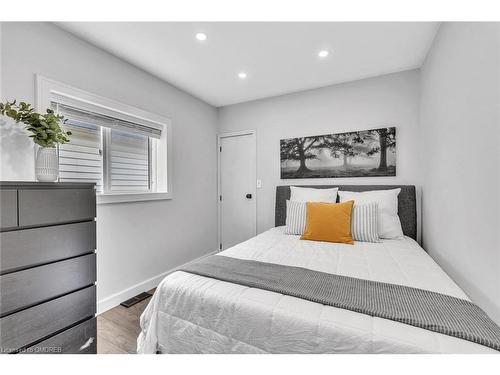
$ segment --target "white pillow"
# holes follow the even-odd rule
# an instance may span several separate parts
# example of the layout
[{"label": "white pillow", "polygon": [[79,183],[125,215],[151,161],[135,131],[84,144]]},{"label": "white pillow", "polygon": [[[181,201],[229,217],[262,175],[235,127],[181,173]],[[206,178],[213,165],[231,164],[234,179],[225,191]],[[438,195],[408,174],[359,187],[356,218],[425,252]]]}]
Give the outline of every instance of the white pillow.
[{"label": "white pillow", "polygon": [[290,186],[291,192],[290,200],[298,202],[315,202],[336,203],[337,197],[338,188],[329,188],[325,189],[317,188],[304,188],[302,187]]},{"label": "white pillow", "polygon": [[286,225],[284,231],[285,234],[303,235],[306,222],[306,202],[300,202],[288,200],[286,202]]},{"label": "white pillow", "polygon": [[398,189],[386,190],[379,190],[360,192],[339,191],[340,202],[343,202],[351,200],[355,201],[354,205],[369,203],[378,203],[378,233],[380,238],[391,239],[403,237],[403,234],[400,221],[398,214],[398,201],[397,197],[401,190],[399,187]]}]

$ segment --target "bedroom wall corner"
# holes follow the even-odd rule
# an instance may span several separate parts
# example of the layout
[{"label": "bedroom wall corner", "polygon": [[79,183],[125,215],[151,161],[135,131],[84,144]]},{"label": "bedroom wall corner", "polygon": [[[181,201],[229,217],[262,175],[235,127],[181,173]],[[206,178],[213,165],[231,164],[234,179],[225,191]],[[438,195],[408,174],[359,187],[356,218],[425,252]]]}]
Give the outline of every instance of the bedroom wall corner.
[{"label": "bedroom wall corner", "polygon": [[488,313],[500,325],[500,198],[499,194],[500,188],[500,27],[498,23],[453,23],[442,24],[421,70],[421,98],[420,143],[426,147],[420,153],[422,195],[423,245],[430,254],[469,296],[476,303]]}]

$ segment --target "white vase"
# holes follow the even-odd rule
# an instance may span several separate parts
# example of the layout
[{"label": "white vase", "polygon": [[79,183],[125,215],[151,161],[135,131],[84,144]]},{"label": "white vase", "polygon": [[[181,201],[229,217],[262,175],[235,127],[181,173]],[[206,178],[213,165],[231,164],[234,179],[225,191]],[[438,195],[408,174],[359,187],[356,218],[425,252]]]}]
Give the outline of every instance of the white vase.
[{"label": "white vase", "polygon": [[57,180],[59,175],[59,168],[58,157],[56,148],[48,148],[40,147],[37,152],[35,164],[35,172],[37,180],[41,182],[53,182]]}]

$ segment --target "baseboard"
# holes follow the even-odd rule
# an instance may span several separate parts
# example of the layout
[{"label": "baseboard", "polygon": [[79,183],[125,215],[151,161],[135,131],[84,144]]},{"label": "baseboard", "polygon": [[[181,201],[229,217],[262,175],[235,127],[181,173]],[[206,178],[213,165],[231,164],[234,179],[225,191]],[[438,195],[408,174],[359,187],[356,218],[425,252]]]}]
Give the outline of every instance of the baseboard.
[{"label": "baseboard", "polygon": [[158,286],[161,281],[168,275],[189,264],[214,254],[219,251],[214,251],[209,253],[167,271],[130,287],[126,289],[111,295],[98,301],[97,308],[97,313],[100,314],[112,308],[118,306],[122,302],[142,292],[147,291],[154,288]]}]

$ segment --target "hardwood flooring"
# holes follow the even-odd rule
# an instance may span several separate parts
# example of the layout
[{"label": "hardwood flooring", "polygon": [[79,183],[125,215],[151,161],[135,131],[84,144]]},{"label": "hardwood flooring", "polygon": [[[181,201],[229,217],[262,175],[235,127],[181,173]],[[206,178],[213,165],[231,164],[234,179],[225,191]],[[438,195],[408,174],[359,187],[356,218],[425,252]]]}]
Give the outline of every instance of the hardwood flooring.
[{"label": "hardwood flooring", "polygon": [[[132,354],[136,353],[136,341],[140,331],[139,320],[140,316],[152,298],[148,298],[139,303],[127,308],[120,305],[103,313],[97,317],[97,354]],[[148,292],[154,294],[154,289]]]}]

